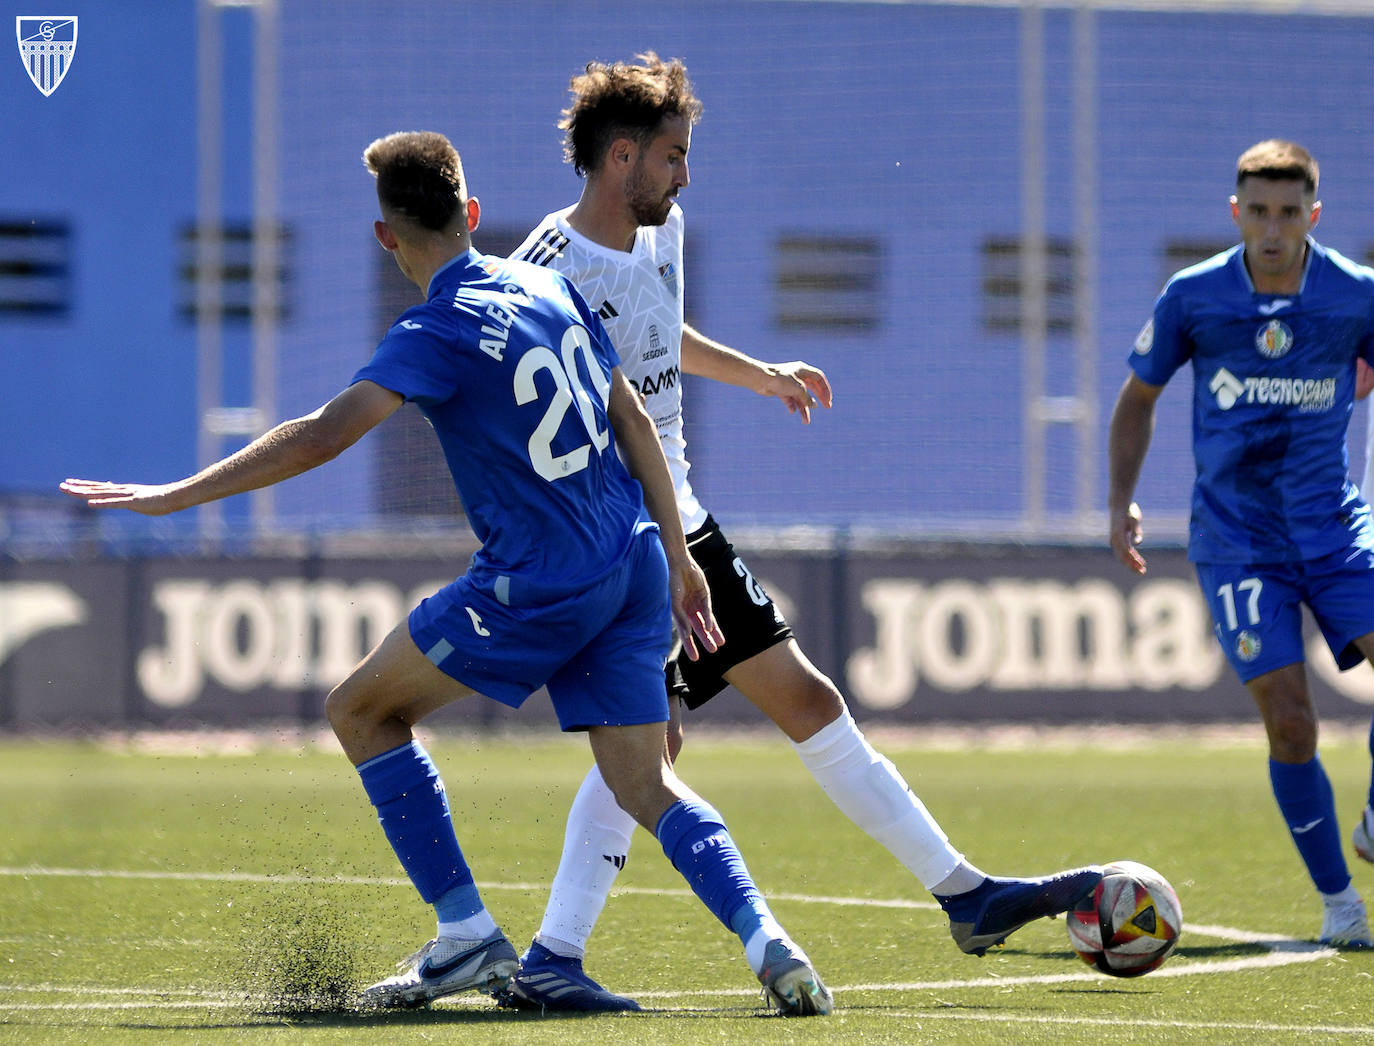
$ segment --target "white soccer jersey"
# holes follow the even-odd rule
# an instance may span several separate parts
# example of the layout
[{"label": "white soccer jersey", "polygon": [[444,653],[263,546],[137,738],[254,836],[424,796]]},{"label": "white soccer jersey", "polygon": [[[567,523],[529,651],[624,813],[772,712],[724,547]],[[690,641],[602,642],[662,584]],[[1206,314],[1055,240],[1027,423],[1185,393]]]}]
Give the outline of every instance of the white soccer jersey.
[{"label": "white soccer jersey", "polygon": [[566,222],[572,206],[546,216],[511,257],[550,267],[566,276],[601,318],[621,358],[621,369],[644,398],[646,409],[655,422],[670,471],[685,533],[690,533],[704,524],[707,513],[697,500],[690,485],[683,432],[680,363],[683,310],[682,269],[683,213],[674,203],[664,226],[639,228],[631,252],[609,249],[583,236]]}]

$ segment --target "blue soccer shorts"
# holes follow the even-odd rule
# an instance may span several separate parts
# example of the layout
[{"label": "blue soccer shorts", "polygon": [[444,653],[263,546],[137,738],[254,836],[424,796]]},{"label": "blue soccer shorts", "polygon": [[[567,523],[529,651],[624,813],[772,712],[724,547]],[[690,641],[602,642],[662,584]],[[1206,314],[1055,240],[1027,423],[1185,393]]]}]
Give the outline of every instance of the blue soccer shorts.
[{"label": "blue soccer shorts", "polygon": [[1339,667],[1344,670],[1359,664],[1365,658],[1352,641],[1374,631],[1374,550],[1350,546],[1320,558],[1286,563],[1254,564],[1195,563],[1201,590],[1212,614],[1216,638],[1243,683],[1271,671],[1304,661],[1301,606],[1306,604]]},{"label": "blue soccer shorts", "polygon": [[409,619],[410,635],[421,651],[446,674],[484,695],[516,709],[538,688],[546,685],[561,727],[565,732],[600,725],[629,725],[667,721],[668,711],[662,673],[672,644],[672,619],[666,559],[656,529],[646,529],[634,537],[622,561],[604,578],[584,592],[546,604],[527,607],[508,607],[465,575],[416,606]]}]

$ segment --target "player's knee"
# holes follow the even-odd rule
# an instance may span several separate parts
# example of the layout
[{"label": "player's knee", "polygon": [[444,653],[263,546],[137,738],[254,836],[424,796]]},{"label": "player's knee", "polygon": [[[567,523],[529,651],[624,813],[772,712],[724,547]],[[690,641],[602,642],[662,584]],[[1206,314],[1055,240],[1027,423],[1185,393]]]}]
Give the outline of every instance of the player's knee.
[{"label": "player's knee", "polygon": [[843,716],[847,710],[845,701],[831,680],[827,677],[818,673],[807,673],[783,706],[786,721],[778,723],[790,737],[797,741],[805,740]]},{"label": "player's knee", "polygon": [[1315,714],[1311,709],[1299,705],[1274,712],[1271,716],[1269,735],[1272,756],[1282,762],[1305,762],[1315,755],[1317,744],[1317,724]]},{"label": "player's knee", "polygon": [[341,736],[345,733],[356,733],[361,723],[376,721],[379,718],[370,707],[365,695],[359,688],[349,685],[349,681],[345,680],[330,691],[324,703],[324,715],[336,734]]},{"label": "player's knee", "polygon": [[601,765],[602,777],[620,807],[652,833],[659,817],[673,801],[673,795],[666,783],[672,771],[662,764],[654,766],[622,763],[612,767]]},{"label": "player's knee", "polygon": [[343,691],[341,686],[335,686],[327,696],[324,703],[324,714],[331,727],[337,735],[343,727],[352,717],[347,695]]}]

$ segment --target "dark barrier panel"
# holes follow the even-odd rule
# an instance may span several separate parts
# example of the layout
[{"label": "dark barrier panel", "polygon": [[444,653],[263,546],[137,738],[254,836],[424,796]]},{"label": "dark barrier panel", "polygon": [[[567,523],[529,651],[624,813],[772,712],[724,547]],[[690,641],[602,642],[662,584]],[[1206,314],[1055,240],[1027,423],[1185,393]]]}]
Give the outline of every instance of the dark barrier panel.
[{"label": "dark barrier panel", "polygon": [[[1254,719],[1251,702],[1219,653],[1199,591],[1181,551],[1151,551],[1149,576],[1136,579],[1100,549],[907,545],[897,548],[812,551],[743,550],[748,571],[781,603],[809,657],[840,684],[859,719],[889,722],[1204,722]],[[326,692],[418,601],[463,568],[461,561],[437,557],[366,558],[146,559],[0,564],[0,722],[11,728],[135,725],[240,725],[269,721],[319,722]],[[1313,690],[1325,718],[1364,718],[1374,702],[1374,673],[1367,665],[1340,675],[1313,630],[1308,645]],[[514,715],[492,702],[473,699],[443,713],[445,722],[500,723]],[[709,721],[758,720],[758,714],[729,690],[696,716]],[[518,715],[524,725],[554,724],[542,693]]]}]

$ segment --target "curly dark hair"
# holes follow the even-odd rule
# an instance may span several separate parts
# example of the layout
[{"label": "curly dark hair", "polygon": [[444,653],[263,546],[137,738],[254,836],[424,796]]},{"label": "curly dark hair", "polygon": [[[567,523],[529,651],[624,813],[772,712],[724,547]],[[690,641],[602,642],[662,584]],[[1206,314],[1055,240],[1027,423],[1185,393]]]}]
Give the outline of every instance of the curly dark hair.
[{"label": "curly dark hair", "polygon": [[700,118],[703,107],[694,94],[684,63],[680,59],[662,60],[652,50],[635,56],[643,64],[588,62],[583,73],[573,77],[570,86],[573,99],[557,125],[565,132],[564,155],[580,176],[597,171],[610,143],[625,136],[643,144],[650,139],[666,117],[682,117],[694,126]]},{"label": "curly dark hair", "polygon": [[363,159],[366,169],[376,177],[378,199],[383,208],[402,215],[425,229],[439,231],[446,229],[466,203],[466,188],[460,156],[447,137],[437,132],[398,132],[375,140],[364,150]]}]

